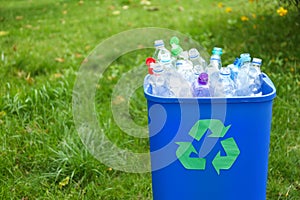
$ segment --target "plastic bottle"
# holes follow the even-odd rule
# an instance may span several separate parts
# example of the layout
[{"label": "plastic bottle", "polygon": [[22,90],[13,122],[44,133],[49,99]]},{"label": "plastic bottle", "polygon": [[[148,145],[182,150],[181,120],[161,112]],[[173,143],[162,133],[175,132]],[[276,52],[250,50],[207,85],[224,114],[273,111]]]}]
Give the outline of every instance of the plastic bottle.
[{"label": "plastic bottle", "polygon": [[252,62],[249,68],[248,74],[248,78],[249,86],[251,94],[249,95],[260,96],[262,95],[261,88],[262,83],[261,70],[260,68],[262,64],[262,60],[258,58],[253,58]]},{"label": "plastic bottle", "polygon": [[236,82],[237,77],[240,69],[240,59],[238,58],[236,58],[233,64],[228,65],[227,68],[228,66],[231,72],[231,75],[230,76],[233,81]]},{"label": "plastic bottle", "polygon": [[222,65],[222,61],[221,57],[223,53],[223,52],[222,48],[218,47],[214,47],[212,51],[212,55],[215,55],[219,57],[219,71],[221,69]]},{"label": "plastic bottle", "polygon": [[193,49],[190,49],[188,53],[189,53],[189,57],[191,62],[192,62],[193,66],[194,80],[198,79],[199,76],[203,71],[204,73],[207,65],[205,61],[200,55],[200,54],[196,48],[191,48]]},{"label": "plastic bottle", "polygon": [[193,82],[192,87],[192,92],[194,97],[211,97],[208,82],[208,74],[204,72],[205,73],[201,73],[195,81]]},{"label": "plastic bottle", "polygon": [[171,95],[168,84],[168,80],[163,66],[159,63],[150,63],[150,68],[151,66],[152,70],[153,73],[149,75],[149,79],[147,80],[148,88],[146,84],[147,92],[154,94],[153,95],[166,97],[170,97]]},{"label": "plastic bottle", "polygon": [[161,55],[160,55],[162,51],[166,51],[170,52],[165,48],[164,41],[162,40],[155,40],[154,44],[155,50],[154,55],[153,53],[153,58],[159,61],[161,60]]},{"label": "plastic bottle", "polygon": [[216,83],[214,88],[212,88],[213,92],[213,96],[218,97],[230,97],[234,96],[235,92],[235,88],[234,83],[230,77],[230,69],[227,67],[222,67],[220,71],[219,76],[217,83]]},{"label": "plastic bottle", "polygon": [[166,83],[169,88],[170,92],[170,96],[175,97],[190,97],[192,96],[190,88],[190,83],[184,78],[183,74],[179,73],[172,64],[171,61],[171,57],[170,52],[166,51],[162,51],[161,54],[161,59],[159,63],[164,68],[165,72],[165,76],[167,80],[167,82]]},{"label": "plastic bottle", "polygon": [[206,72],[210,78],[209,79],[209,85],[212,87],[214,87],[214,85],[217,81],[219,77],[219,66],[220,60],[218,55],[212,55],[210,59],[210,63],[206,68]]},{"label": "plastic bottle", "polygon": [[251,62],[251,58],[249,53],[245,53],[240,55],[241,65],[239,72],[237,76],[236,83],[236,95],[239,96],[248,96],[252,93],[251,92],[249,88],[249,79],[248,74]]}]

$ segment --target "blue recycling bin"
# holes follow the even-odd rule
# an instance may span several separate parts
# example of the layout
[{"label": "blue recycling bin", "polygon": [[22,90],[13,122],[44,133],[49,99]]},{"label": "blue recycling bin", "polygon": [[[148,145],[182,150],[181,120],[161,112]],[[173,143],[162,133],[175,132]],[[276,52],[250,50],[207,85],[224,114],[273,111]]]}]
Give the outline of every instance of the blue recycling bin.
[{"label": "blue recycling bin", "polygon": [[272,102],[276,95],[276,90],[271,80],[263,73],[262,96],[256,97],[208,98],[166,98],[154,96],[145,91],[148,109],[148,120],[152,174],[152,188],[154,200],[254,200],[266,200],[266,194],[269,144],[272,115]]}]

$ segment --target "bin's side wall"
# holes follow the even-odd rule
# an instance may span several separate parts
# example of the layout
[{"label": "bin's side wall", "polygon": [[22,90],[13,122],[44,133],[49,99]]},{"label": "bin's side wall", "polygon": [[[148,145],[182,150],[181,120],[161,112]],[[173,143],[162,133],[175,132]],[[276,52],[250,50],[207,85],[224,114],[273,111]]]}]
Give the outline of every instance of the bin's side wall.
[{"label": "bin's side wall", "polygon": [[[266,198],[266,190],[268,159],[269,144],[272,110],[272,101],[259,102],[218,104],[193,104],[163,103],[159,104],[148,99],[148,111],[157,106],[161,108],[152,110],[149,115],[150,148],[151,152],[152,178],[153,196],[154,200],[183,199],[236,200],[258,200]],[[198,141],[193,139],[189,134],[191,127],[199,120],[205,119],[216,119],[221,121],[227,126],[231,125],[224,137],[216,138],[209,138],[209,132]],[[197,170],[186,169],[176,157],[176,153],[178,146],[177,142],[191,142],[194,147],[206,161],[205,169]],[[228,169],[220,169],[220,174],[217,173],[216,169],[212,163],[218,153],[222,156],[227,156],[221,142],[228,138],[234,138],[240,152],[232,166]],[[157,121],[164,121],[164,127],[158,127]],[[200,156],[193,153],[190,157]]]}]

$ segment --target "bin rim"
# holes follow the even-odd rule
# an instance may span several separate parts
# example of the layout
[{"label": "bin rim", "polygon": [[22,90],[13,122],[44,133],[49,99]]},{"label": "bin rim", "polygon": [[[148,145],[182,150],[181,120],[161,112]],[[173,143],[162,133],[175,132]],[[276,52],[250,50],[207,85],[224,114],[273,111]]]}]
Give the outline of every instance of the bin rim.
[{"label": "bin rim", "polygon": [[[262,95],[263,96],[245,96],[223,97],[182,97],[178,98],[174,97],[167,97],[157,96],[150,94],[146,91],[144,89],[144,94],[147,100],[160,103],[194,103],[196,103],[194,102],[206,104],[205,103],[209,104],[213,103],[214,104],[242,103],[246,103],[259,102],[272,101],[276,96],[276,89],[273,83],[269,77],[264,73],[262,73],[263,85],[268,91],[267,93]],[[147,74],[146,79],[148,75]]]}]

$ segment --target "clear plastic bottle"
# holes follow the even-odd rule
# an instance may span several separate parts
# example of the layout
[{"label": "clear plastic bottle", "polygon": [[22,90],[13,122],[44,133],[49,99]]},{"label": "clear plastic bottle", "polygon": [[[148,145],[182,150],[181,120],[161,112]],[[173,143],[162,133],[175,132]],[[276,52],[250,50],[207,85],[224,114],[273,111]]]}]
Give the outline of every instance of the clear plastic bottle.
[{"label": "clear plastic bottle", "polygon": [[236,83],[236,95],[239,96],[248,96],[252,93],[251,92],[249,88],[249,79],[248,74],[251,63],[251,58],[249,53],[245,53],[240,55],[241,65],[239,72],[237,76]]},{"label": "clear plastic bottle", "polygon": [[206,72],[210,78],[209,79],[209,85],[212,87],[214,87],[214,85],[217,81],[219,77],[219,66],[220,60],[218,55],[212,55],[210,59],[210,63],[206,68]]},{"label": "clear plastic bottle", "polygon": [[193,82],[192,87],[192,92],[194,97],[211,97],[208,82],[208,74],[204,72],[205,73],[201,73],[195,81]]},{"label": "clear plastic bottle", "polygon": [[220,71],[218,80],[216,83],[214,88],[212,88],[213,92],[213,96],[218,97],[230,97],[234,96],[235,92],[235,88],[234,83],[230,77],[230,69],[227,67],[222,67]]},{"label": "clear plastic bottle", "polygon": [[148,87],[146,86],[148,92],[154,94],[152,95],[159,96],[168,97],[172,96],[171,91],[170,93],[168,82],[168,78],[166,74],[163,66],[159,63],[150,63],[150,68],[151,66],[152,70],[153,73],[149,75],[149,79],[147,81],[149,86]]},{"label": "clear plastic bottle", "polygon": [[175,97],[191,97],[192,95],[190,89],[190,83],[184,78],[183,74],[179,73],[173,65],[172,65],[170,52],[164,51],[162,51],[161,56],[160,65],[164,67],[165,71],[165,75],[167,78],[167,83],[170,90],[170,96]]},{"label": "clear plastic bottle", "polygon": [[262,83],[261,70],[260,68],[262,64],[262,59],[257,58],[253,58],[252,62],[249,68],[248,74],[248,78],[249,86],[251,94],[249,95],[260,96],[262,95],[261,88]]},{"label": "clear plastic bottle", "polygon": [[153,53],[153,58],[159,61],[161,60],[161,53],[162,51],[166,51],[170,52],[165,48],[164,41],[162,40],[155,40],[154,44],[155,50],[154,55]]},{"label": "clear plastic bottle", "polygon": [[221,57],[223,53],[223,52],[222,48],[218,47],[214,47],[212,51],[212,55],[215,55],[219,57],[219,71],[221,69],[222,65],[222,61]]},{"label": "clear plastic bottle", "polygon": [[189,53],[189,58],[193,65],[193,71],[194,75],[193,79],[196,80],[197,80],[200,74],[205,71],[207,64],[203,58],[201,57],[199,51],[195,48],[191,48],[193,49],[190,49],[188,53]]},{"label": "clear plastic bottle", "polygon": [[233,81],[236,82],[237,77],[240,70],[240,59],[238,58],[236,58],[233,64],[228,65],[227,68],[228,66],[231,72],[231,75],[230,76]]},{"label": "clear plastic bottle", "polygon": [[178,59],[176,63],[176,68],[179,74],[181,74],[185,80],[189,82],[191,85],[194,80],[194,73],[192,61],[188,60],[188,53],[189,52],[185,51],[181,53],[182,59]]}]

